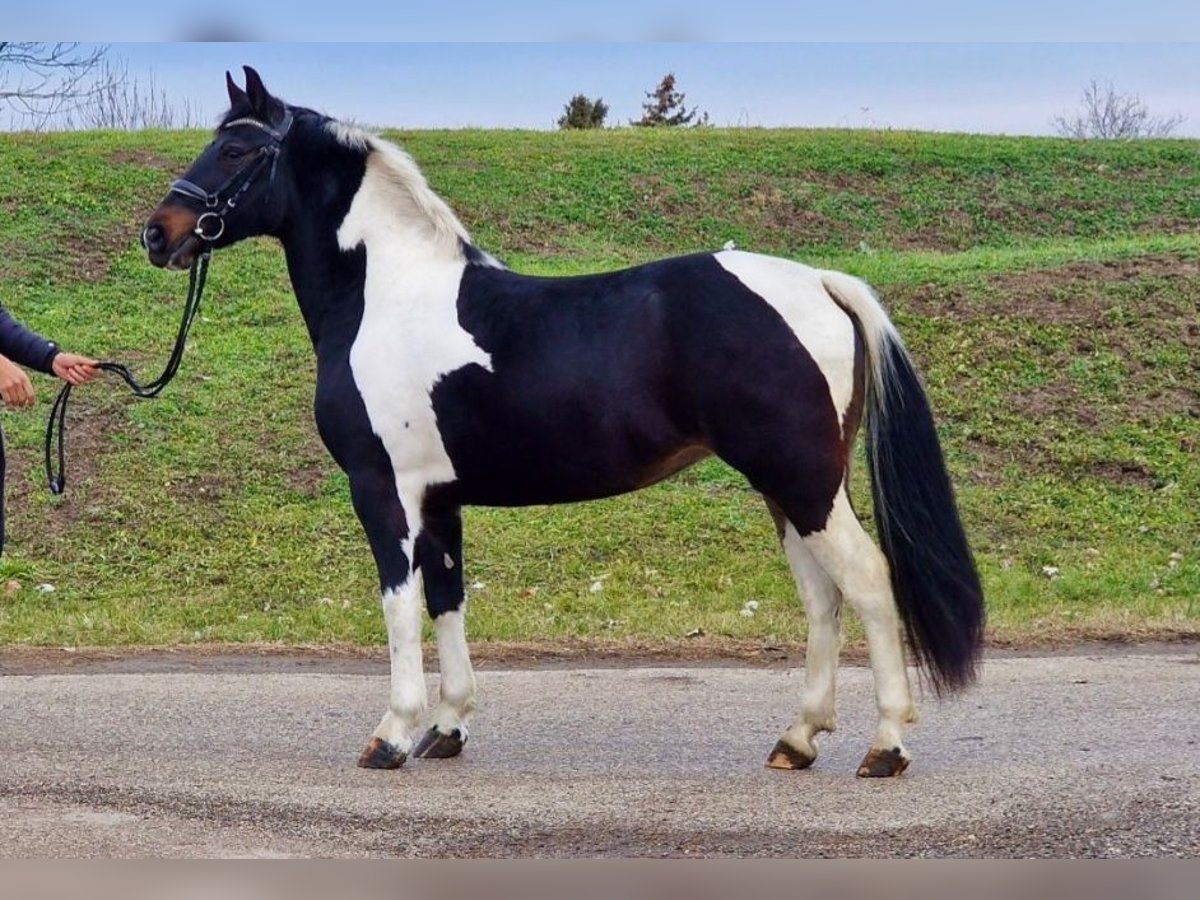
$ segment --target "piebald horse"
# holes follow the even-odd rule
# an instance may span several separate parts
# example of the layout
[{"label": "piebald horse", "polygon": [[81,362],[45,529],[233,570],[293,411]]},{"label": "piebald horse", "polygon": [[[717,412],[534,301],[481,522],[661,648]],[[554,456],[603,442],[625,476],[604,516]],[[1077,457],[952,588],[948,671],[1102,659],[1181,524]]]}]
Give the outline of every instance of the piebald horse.
[{"label": "piebald horse", "polygon": [[[801,713],[768,755],[771,768],[805,769],[817,759],[817,736],[836,728],[835,685],[843,598],[859,612],[869,647],[880,723],[858,775],[897,776],[909,763],[902,732],[917,717],[906,667],[905,640],[939,693],[971,682],[982,641],[983,599],[924,391],[896,330],[870,288],[854,277],[772,257],[728,250],[666,259],[610,273],[560,279],[513,273],[477,246],[407,153],[376,136],[273,97],[248,66],[244,90],[225,74],[231,107],[207,146],[150,217],[142,237],[153,265],[185,270],[202,251],[263,234],[278,238],[317,359],[315,417],[321,438],[349,480],[353,503],[377,563],[391,664],[389,704],[358,762],[366,768],[396,768],[409,757],[446,758],[462,752],[477,688],[466,645],[461,507],[569,503],[621,494],[652,484],[711,454],[741,472],[766,501],[810,619]],[[856,434],[864,419],[880,551],[861,526],[848,498],[847,479]],[[424,736],[419,733],[426,706],[421,640],[423,605],[434,622],[441,672],[440,697]]]}]

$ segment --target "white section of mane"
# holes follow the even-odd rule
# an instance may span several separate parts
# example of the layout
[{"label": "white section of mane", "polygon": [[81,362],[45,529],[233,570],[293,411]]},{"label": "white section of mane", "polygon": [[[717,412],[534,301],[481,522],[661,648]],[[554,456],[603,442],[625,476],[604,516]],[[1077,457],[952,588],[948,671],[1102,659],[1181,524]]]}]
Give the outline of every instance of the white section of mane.
[{"label": "white section of mane", "polygon": [[462,243],[472,243],[469,234],[447,203],[431,189],[425,177],[411,156],[398,146],[357,126],[331,120],[325,127],[342,145],[367,152],[369,169],[379,177],[374,180],[375,185],[383,185],[392,195],[389,206],[396,214],[409,220],[407,226],[418,225],[434,247],[457,257],[462,256]]}]

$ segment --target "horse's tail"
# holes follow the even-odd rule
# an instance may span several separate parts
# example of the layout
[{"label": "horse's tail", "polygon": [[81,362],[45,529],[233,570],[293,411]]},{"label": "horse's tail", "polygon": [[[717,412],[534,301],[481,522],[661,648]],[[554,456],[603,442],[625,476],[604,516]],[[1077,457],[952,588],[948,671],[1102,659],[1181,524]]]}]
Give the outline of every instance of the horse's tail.
[{"label": "horse's tail", "polygon": [[868,284],[852,276],[831,272],[821,274],[826,289],[855,318],[865,343],[868,357],[867,394],[868,461],[876,521],[881,545],[890,565],[891,586],[913,651],[938,693],[953,691],[972,682],[982,645],[984,614],[982,588],[960,519],[936,431],[930,405],[914,366],[896,330]]}]

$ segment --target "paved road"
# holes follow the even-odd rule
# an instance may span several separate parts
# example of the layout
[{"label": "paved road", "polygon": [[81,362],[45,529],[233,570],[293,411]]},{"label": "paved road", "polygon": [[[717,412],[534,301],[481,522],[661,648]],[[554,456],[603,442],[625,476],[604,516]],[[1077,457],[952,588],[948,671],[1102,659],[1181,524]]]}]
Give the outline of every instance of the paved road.
[{"label": "paved road", "polygon": [[923,703],[925,719],[912,733],[913,768],[901,779],[877,783],[852,777],[872,728],[869,672],[849,666],[842,671],[841,731],[827,739],[817,769],[801,773],[768,771],[763,757],[796,710],[802,676],[794,670],[705,667],[480,672],[483,705],[465,755],[457,760],[413,762],[398,772],[358,771],[354,761],[383,704],[387,679],[380,674],[259,672],[12,675],[0,679],[0,855],[452,855],[752,855],[1073,856],[1198,855],[1200,846],[1200,647],[1180,646],[1163,653],[991,659],[981,686],[959,700]]}]

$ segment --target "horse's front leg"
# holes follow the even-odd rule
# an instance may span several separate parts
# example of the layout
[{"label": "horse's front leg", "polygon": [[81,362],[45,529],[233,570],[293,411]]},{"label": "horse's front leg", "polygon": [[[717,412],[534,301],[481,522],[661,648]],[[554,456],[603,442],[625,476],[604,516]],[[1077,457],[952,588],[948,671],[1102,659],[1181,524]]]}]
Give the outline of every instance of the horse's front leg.
[{"label": "horse's front leg", "polygon": [[426,704],[421,642],[422,609],[420,575],[412,564],[421,526],[418,497],[404,498],[398,493],[395,475],[390,471],[350,472],[352,500],[373,551],[380,578],[383,612],[387,629],[391,670],[388,708],[358,761],[360,768],[399,768],[407,759]]},{"label": "horse's front leg", "polygon": [[461,515],[458,507],[427,504],[423,514],[423,526],[415,547],[416,565],[423,581],[426,603],[435,628],[441,677],[439,702],[434,712],[432,725],[415,749],[414,755],[420,758],[437,759],[458,756],[467,740],[467,720],[475,708],[476,684],[465,635],[465,603]]}]

